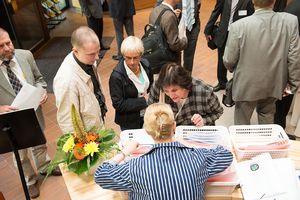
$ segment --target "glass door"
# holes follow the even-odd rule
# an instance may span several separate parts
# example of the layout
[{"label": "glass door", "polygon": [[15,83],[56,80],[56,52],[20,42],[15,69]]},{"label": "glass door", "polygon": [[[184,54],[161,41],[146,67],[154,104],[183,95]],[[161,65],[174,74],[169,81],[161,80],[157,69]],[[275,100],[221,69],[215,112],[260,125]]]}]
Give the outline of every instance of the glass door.
[{"label": "glass door", "polygon": [[[10,35],[14,41],[16,48],[20,48],[32,50],[34,51],[38,48],[48,40],[49,40],[49,32],[47,29],[45,20],[41,13],[41,5],[39,0],[1,0],[1,6],[0,8],[4,11],[6,15],[0,15],[1,19],[0,27],[4,23],[3,27],[7,27],[8,31]],[[2,10],[0,10],[1,14]]]}]

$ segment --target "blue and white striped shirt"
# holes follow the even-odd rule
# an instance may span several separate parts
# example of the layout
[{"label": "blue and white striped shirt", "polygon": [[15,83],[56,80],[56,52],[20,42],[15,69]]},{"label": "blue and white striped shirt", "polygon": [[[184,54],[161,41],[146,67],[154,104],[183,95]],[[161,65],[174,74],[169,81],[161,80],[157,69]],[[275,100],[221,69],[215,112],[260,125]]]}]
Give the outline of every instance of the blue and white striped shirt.
[{"label": "blue and white striped shirt", "polygon": [[231,164],[233,157],[231,152],[220,146],[214,149],[201,149],[189,148],[177,142],[155,144],[152,150],[146,154],[120,165],[104,162],[97,170],[95,174],[95,182],[105,189],[128,191],[130,200],[181,200],[185,199],[192,200],[198,200],[203,199],[204,191],[204,185],[208,177],[223,171]]}]

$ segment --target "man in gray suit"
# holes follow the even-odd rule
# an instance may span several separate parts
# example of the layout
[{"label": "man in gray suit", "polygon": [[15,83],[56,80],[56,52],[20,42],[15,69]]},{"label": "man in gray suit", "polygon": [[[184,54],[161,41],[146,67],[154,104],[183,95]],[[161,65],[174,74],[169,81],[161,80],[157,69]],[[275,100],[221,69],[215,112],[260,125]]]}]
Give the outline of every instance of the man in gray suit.
[{"label": "man in gray suit", "polygon": [[[24,83],[28,83],[34,86],[46,88],[46,83],[43,78],[38,69],[31,52],[27,50],[15,49],[8,34],[4,29],[0,28],[0,99],[0,113],[16,111],[18,108],[10,106]],[[39,190],[37,186],[37,175],[28,157],[28,149],[24,149],[19,151],[21,161],[25,177],[28,187],[29,194],[31,198],[35,198],[39,196]],[[43,175],[46,175],[47,167],[50,161],[49,157],[47,154],[47,149],[46,145],[40,145],[35,147],[30,148],[32,152],[33,158],[38,172]],[[41,128],[44,129],[44,121],[41,108],[40,106],[36,112]],[[47,98],[47,94],[44,94],[40,101],[40,105],[46,102]],[[51,175],[61,175],[59,168],[56,168]]]},{"label": "man in gray suit", "polygon": [[235,108],[234,119],[235,124],[250,124],[250,119],[255,107],[258,114],[258,120],[259,124],[268,124],[273,123],[276,100],[282,98],[283,93],[295,93],[300,83],[300,49],[297,17],[287,13],[274,12],[273,9],[274,0],[253,0],[256,10],[252,16],[239,20],[231,25],[227,42],[223,59],[226,67],[229,71],[234,71],[232,92],[234,101],[236,102]]},{"label": "man in gray suit", "polygon": [[[214,92],[225,89],[226,84],[228,80],[227,79],[227,71],[223,63],[223,56],[229,29],[231,24],[236,21],[240,19],[248,16],[253,14],[254,10],[254,6],[253,5],[252,0],[217,0],[214,10],[213,10],[209,19],[205,27],[204,33],[208,41],[213,40],[216,45],[218,49],[218,55],[217,72],[218,84],[214,88]],[[212,38],[214,25],[218,19],[221,14],[220,21],[218,31],[214,39]]]}]

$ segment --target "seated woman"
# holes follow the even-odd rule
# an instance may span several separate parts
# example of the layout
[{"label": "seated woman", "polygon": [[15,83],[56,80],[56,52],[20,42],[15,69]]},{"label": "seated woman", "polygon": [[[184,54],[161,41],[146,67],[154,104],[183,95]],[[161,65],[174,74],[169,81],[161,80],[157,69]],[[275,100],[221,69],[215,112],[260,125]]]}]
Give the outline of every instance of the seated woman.
[{"label": "seated woman", "polygon": [[109,82],[109,88],[113,106],[115,109],[115,122],[120,126],[121,130],[132,129],[137,129],[142,128],[143,124],[143,117],[147,103],[148,92],[153,81],[152,76],[150,72],[149,64],[147,60],[141,58],[142,54],[143,56],[144,49],[142,41],[138,38],[134,36],[128,36],[122,43],[121,48],[121,52],[123,57],[114,69],[110,77]]},{"label": "seated woman", "polygon": [[134,158],[122,164],[120,164],[127,156],[134,152],[138,145],[134,142],[130,141],[130,143],[125,144],[121,152],[108,161],[104,162],[97,170],[95,174],[95,182],[105,189],[125,191],[129,191],[129,199],[158,200],[168,200],[179,199],[198,200],[203,199],[204,193],[204,185],[209,177],[224,170],[231,164],[233,157],[231,152],[218,145],[215,149],[206,149],[202,148],[196,149],[185,146],[177,141],[173,138],[176,125],[173,113],[169,105],[160,103],[156,103],[151,105],[146,109],[144,127],[147,133],[152,136],[155,142],[151,151],[137,158]]},{"label": "seated woman", "polygon": [[[149,105],[156,102],[164,102],[170,105],[173,111],[177,125],[194,125],[198,126],[209,125],[215,125],[215,121],[223,114],[223,109],[219,101],[217,96],[213,93],[213,89],[200,80],[193,79],[190,75],[184,68],[179,65],[175,63],[170,63],[163,66],[160,72],[157,80],[152,86],[149,96],[148,103]],[[160,94],[161,90],[165,93]]]}]

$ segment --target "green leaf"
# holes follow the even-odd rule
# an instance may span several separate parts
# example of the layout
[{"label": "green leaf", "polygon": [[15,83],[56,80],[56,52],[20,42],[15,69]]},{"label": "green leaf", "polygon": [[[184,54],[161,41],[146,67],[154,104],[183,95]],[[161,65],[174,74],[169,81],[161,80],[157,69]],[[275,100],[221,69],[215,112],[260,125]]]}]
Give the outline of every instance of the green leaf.
[{"label": "green leaf", "polygon": [[69,138],[70,137],[73,135],[69,133],[70,134],[64,134],[60,136],[57,142],[57,150],[63,151],[62,150],[63,146]]},{"label": "green leaf", "polygon": [[99,131],[100,141],[101,142],[105,142],[113,140],[116,135],[113,129],[111,128],[107,129],[102,129]]}]

